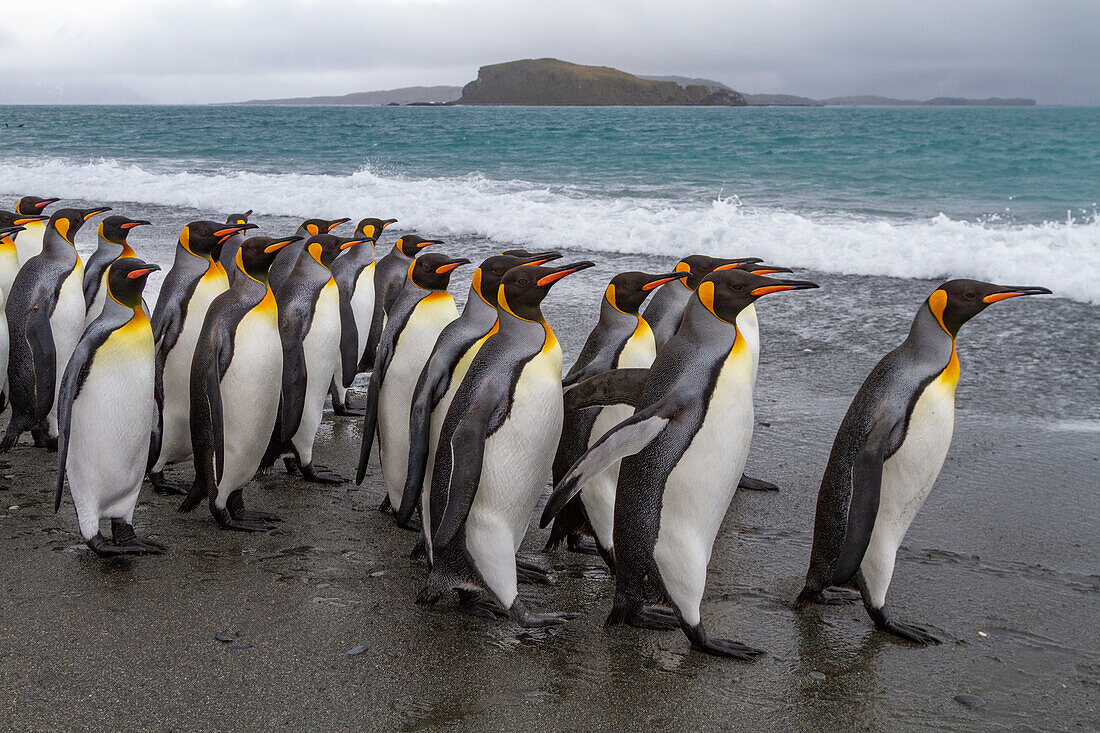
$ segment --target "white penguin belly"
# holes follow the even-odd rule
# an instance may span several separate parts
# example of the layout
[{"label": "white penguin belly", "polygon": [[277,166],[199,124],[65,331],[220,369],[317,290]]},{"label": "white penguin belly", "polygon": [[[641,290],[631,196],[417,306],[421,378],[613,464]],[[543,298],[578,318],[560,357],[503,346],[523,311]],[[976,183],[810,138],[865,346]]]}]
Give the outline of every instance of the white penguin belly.
[{"label": "white penguin belly", "polygon": [[22,266],[28,259],[42,252],[44,235],[46,229],[45,222],[39,221],[34,221],[24,224],[25,230],[17,235],[15,242],[19,265]]},{"label": "white penguin belly", "polygon": [[374,279],[375,265],[372,263],[362,270],[356,281],[350,304],[356,326],[358,339],[356,357],[361,360],[364,352],[372,323],[375,303],[375,296]]},{"label": "white penguin belly", "polygon": [[706,570],[716,536],[743,471],[752,437],[754,413],[752,400],[751,357],[745,344],[739,340],[721,369],[702,424],[665,483],[658,536],[653,555],[670,598],[690,625],[699,624],[699,607],[706,580]]},{"label": "white penguin belly", "polygon": [[303,341],[306,373],[305,396],[301,419],[292,440],[295,449],[302,464],[307,465],[312,462],[312,447],[321,421],[325,398],[335,373],[335,366],[331,356],[339,351],[340,321],[338,291],[334,282],[330,280],[319,293],[310,327]]},{"label": "white penguin belly", "polygon": [[82,285],[83,275],[83,267],[78,257],[76,266],[62,284],[54,311],[49,320],[55,348],[56,376],[54,383],[54,400],[48,417],[49,431],[52,437],[57,434],[57,400],[65,368],[83,332],[85,309]]},{"label": "white penguin belly", "polygon": [[139,327],[127,325],[114,332],[97,351],[88,374],[72,407],[65,467],[83,538],[88,541],[99,532],[99,519],[118,518],[131,522],[143,478],[149,447],[149,427],[154,411],[153,394],[154,372],[153,342],[147,319]]},{"label": "white penguin belly", "polygon": [[217,505],[224,509],[229,494],[247,483],[258,469],[275,425],[279,403],[283,357],[273,297],[269,308],[262,304],[245,315],[235,332],[233,358],[220,383],[224,438],[224,469],[218,483]]},{"label": "white penguin belly", "polygon": [[[613,525],[615,498],[621,462],[616,461],[583,487],[580,496],[591,526],[601,546],[608,551],[613,550]],[[636,332],[627,342],[619,356],[614,368],[650,368],[655,357],[655,347],[652,332],[647,328]],[[604,434],[634,413],[634,408],[626,405],[615,405],[602,408],[593,424],[587,447],[594,445]]]},{"label": "white penguin belly", "polygon": [[15,249],[11,244],[0,245],[0,291],[2,291],[5,298],[11,293],[11,286],[20,268],[19,262]]},{"label": "white penguin belly", "polygon": [[505,423],[486,440],[481,477],[465,526],[466,548],[479,574],[504,608],[510,608],[516,596],[515,554],[525,535],[533,511],[546,486],[562,427],[563,405],[561,382],[561,350],[556,344],[549,350],[541,352],[525,365],[516,384],[511,410]]},{"label": "white penguin belly", "polygon": [[760,347],[760,342],[758,318],[754,304],[750,304],[740,311],[735,320],[737,328],[743,338],[752,356],[752,382],[754,387],[758,370]]},{"label": "white penguin belly", "polygon": [[106,268],[101,276],[98,288],[92,302],[89,306],[85,320],[85,327],[94,321],[102,312],[105,301],[107,289],[107,279],[108,271]]},{"label": "white penguin belly", "polygon": [[884,462],[882,476],[879,505],[868,546],[861,563],[861,570],[876,608],[882,608],[892,576],[897,551],[910,525],[929,494],[945,460],[953,435],[955,381],[939,377],[928,386],[917,400],[910,417],[904,440],[898,450]]},{"label": "white penguin belly", "polygon": [[406,478],[409,455],[409,426],[413,393],[420,374],[442,329],[459,315],[450,295],[429,295],[417,305],[399,336],[379,393],[378,414],[379,453],[385,485],[391,504],[395,507],[400,506]]}]

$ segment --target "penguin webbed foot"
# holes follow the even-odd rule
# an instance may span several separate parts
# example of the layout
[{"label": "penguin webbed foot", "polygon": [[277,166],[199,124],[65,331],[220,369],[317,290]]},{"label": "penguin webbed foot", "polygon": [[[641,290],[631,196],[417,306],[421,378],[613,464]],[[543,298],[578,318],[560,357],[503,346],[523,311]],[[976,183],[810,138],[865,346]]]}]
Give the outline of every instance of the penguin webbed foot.
[{"label": "penguin webbed foot", "polygon": [[163,554],[168,548],[154,540],[139,538],[136,534],[132,526],[124,521],[115,519],[112,523],[112,540],[108,540],[100,533],[87,542],[88,547],[94,551],[99,557],[111,557],[123,555],[148,554]]},{"label": "penguin webbed foot", "polygon": [[690,642],[693,649],[709,655],[730,658],[745,661],[750,661],[765,653],[763,650],[753,648],[730,639],[720,638],[709,638],[701,624],[691,627],[684,624],[683,629]]},{"label": "penguin webbed foot", "polygon": [[942,640],[932,634],[923,627],[894,620],[889,617],[885,608],[879,609],[868,609],[876,628],[879,630],[908,641],[924,646],[941,644]]},{"label": "penguin webbed foot", "polygon": [[310,483],[333,484],[339,484],[346,483],[347,479],[330,468],[322,464],[315,462],[303,465],[298,461],[298,468],[301,472],[303,479]]},{"label": "penguin webbed foot", "polygon": [[549,585],[551,582],[551,570],[535,562],[521,559],[516,557],[516,565],[517,579],[519,583]]},{"label": "penguin webbed foot", "polygon": [[185,496],[189,493],[183,486],[166,480],[162,471],[160,472],[149,472],[149,479],[155,493],[162,496],[181,495]]},{"label": "penguin webbed foot", "polygon": [[675,629],[679,627],[679,620],[674,610],[665,606],[655,605],[645,605],[636,614],[626,622],[633,627],[650,630],[666,631]]},{"label": "penguin webbed foot", "polygon": [[779,491],[779,486],[775,484],[743,474],[738,484],[738,488],[755,491]]},{"label": "penguin webbed foot", "polygon": [[851,605],[861,600],[861,596],[859,592],[849,589],[837,586],[831,586],[821,590],[819,594],[811,602],[822,605]]},{"label": "penguin webbed foot", "polygon": [[570,552],[583,555],[600,556],[601,553],[597,544],[592,538],[586,537],[579,535],[570,535],[567,540],[567,547]]},{"label": "penguin webbed foot", "polygon": [[567,621],[578,618],[582,614],[575,612],[550,612],[536,613],[531,611],[520,601],[516,599],[508,610],[508,614],[516,623],[525,628],[537,628],[564,624]]},{"label": "penguin webbed foot", "polygon": [[230,494],[227,500],[226,511],[230,518],[238,522],[249,523],[277,523],[283,521],[281,517],[273,513],[262,511],[246,509],[243,502],[243,493],[239,489]]},{"label": "penguin webbed foot", "polygon": [[476,591],[464,590],[458,590],[459,602],[457,608],[459,612],[473,617],[490,619],[494,620],[508,618],[509,614],[491,597],[482,594]]}]

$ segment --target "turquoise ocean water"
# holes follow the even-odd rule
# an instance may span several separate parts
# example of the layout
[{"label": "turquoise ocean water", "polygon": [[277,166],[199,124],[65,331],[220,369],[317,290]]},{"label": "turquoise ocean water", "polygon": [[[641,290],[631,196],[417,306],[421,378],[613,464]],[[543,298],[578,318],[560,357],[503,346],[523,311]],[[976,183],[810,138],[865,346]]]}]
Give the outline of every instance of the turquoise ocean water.
[{"label": "turquoise ocean water", "polygon": [[197,209],[212,217],[240,209],[285,216],[396,216],[403,226],[434,236],[485,238],[503,243],[627,252],[755,254],[783,264],[835,272],[917,277],[965,275],[1007,282],[1041,283],[1077,300],[1100,301],[1100,108],[512,108],[220,107],[0,107],[0,166],[0,193],[8,198],[27,193],[110,203],[127,202],[126,213],[140,214],[140,204]]}]

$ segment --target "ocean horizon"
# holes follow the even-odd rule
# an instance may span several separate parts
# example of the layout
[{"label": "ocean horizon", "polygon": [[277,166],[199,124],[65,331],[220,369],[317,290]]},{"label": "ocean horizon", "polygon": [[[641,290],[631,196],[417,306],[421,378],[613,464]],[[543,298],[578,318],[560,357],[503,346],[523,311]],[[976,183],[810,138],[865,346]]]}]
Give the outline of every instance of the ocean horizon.
[{"label": "ocean horizon", "polygon": [[[476,238],[500,244],[678,257],[696,251],[722,256],[756,255],[785,266],[837,273],[916,278],[963,277],[1047,285],[1063,297],[1100,304],[1100,120],[1100,109],[1089,107],[938,108],[738,107],[501,107],[75,106],[0,106],[0,165],[0,193],[10,199],[27,193],[103,203],[138,217],[146,206],[194,209],[207,219],[250,208],[260,215],[296,217],[395,217],[401,229],[444,238]],[[175,241],[156,241],[150,258],[164,262]],[[84,234],[82,251],[95,240]]]}]

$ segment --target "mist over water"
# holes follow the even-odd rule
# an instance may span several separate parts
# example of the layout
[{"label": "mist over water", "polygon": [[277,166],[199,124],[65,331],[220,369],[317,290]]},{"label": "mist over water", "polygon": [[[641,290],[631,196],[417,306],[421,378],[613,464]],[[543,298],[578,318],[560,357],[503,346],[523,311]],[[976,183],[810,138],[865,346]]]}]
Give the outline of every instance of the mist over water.
[{"label": "mist over water", "polygon": [[1100,112],[1088,108],[962,109],[600,108],[7,107],[0,114],[26,127],[0,130],[0,191],[10,197],[30,193],[111,203],[128,201],[136,216],[142,204],[195,208],[214,217],[239,209],[284,216],[386,216],[431,235],[483,237],[493,242],[631,253],[757,255],[782,264],[832,272],[929,278],[957,276],[1046,285],[1065,297],[1100,303],[1100,145]]}]

